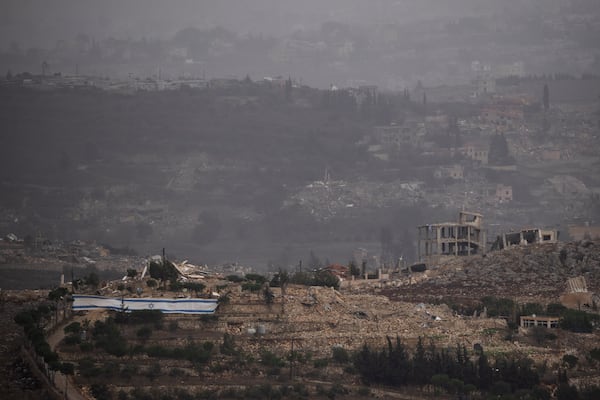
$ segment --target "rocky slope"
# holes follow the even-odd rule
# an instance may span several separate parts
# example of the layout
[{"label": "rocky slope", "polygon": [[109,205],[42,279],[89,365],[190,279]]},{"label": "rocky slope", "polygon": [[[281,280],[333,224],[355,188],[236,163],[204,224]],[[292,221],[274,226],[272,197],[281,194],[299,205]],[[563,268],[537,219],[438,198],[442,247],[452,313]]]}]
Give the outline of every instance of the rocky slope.
[{"label": "rocky slope", "polygon": [[529,301],[558,302],[559,295],[565,291],[567,279],[581,276],[585,278],[589,291],[597,293],[600,289],[600,240],[539,245],[518,246],[490,253],[485,255],[451,259],[436,269],[429,270],[421,274],[413,274],[412,284],[403,285],[400,289],[386,290],[386,294],[399,299],[425,300],[435,298],[453,297],[477,299],[486,296],[510,297]]}]

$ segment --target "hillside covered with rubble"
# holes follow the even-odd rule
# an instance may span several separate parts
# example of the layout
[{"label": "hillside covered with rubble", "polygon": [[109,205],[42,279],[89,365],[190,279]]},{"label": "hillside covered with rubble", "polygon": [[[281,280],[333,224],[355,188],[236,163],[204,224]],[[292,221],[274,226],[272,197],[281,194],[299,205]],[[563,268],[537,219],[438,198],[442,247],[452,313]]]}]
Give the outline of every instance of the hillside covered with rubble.
[{"label": "hillside covered with rubble", "polygon": [[[83,279],[76,292],[109,297],[147,299],[219,298],[216,313],[205,315],[161,314],[155,310],[137,315],[105,310],[69,312],[69,301],[38,291],[11,291],[2,293],[3,316],[11,320],[35,304],[54,305],[58,311],[39,309],[32,314],[47,331],[47,339],[62,364],[74,365],[71,386],[97,399],[128,398],[294,398],[403,398],[433,398],[440,393],[457,391],[428,375],[421,388],[414,386],[415,373],[411,368],[404,380],[364,367],[378,356],[382,363],[393,363],[396,354],[406,354],[405,364],[415,368],[421,342],[434,362],[436,354],[475,372],[458,379],[456,370],[440,370],[438,374],[452,376],[465,394],[468,382],[484,389],[481,373],[487,362],[501,371],[514,363],[528,373],[538,389],[547,392],[574,387],[586,398],[594,398],[587,389],[600,385],[600,319],[596,303],[600,279],[600,241],[576,242],[513,247],[481,256],[453,258],[421,273],[397,273],[375,279],[343,279],[338,288],[297,284],[280,285],[281,277],[272,279],[251,273],[224,276],[216,273],[191,274],[192,264],[181,263],[179,276],[158,278],[129,271],[125,278],[97,285]],[[6,324],[11,342],[2,355],[18,354],[20,362],[7,365],[8,376],[22,376],[28,349],[19,351],[18,326]],[[551,313],[559,325],[554,327],[519,327],[519,315]],[[43,387],[43,372],[30,384],[27,375],[9,387],[12,398],[30,386]],[[569,318],[584,318],[584,329],[564,322]],[[523,381],[509,383],[508,391],[525,390]],[[509,379],[500,371],[492,374],[493,382]],[[65,377],[54,378],[60,392]],[[68,283],[61,291],[72,291]],[[587,303],[572,301],[585,298]]]},{"label": "hillside covered with rubble", "polygon": [[595,241],[560,242],[555,244],[543,244],[524,246],[517,246],[476,256],[451,258],[427,271],[414,274],[409,278],[404,278],[400,289],[387,289],[384,293],[392,298],[415,301],[439,301],[452,297],[466,299],[478,299],[485,296],[499,296],[531,301],[556,302],[561,294],[565,292],[568,278],[584,277],[590,292],[600,293],[600,241]]}]

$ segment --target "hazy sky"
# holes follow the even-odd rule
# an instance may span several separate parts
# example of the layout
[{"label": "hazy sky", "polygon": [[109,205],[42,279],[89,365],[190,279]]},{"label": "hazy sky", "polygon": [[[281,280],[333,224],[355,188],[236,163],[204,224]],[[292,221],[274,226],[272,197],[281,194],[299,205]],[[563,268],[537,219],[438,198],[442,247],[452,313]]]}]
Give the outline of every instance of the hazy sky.
[{"label": "hazy sky", "polygon": [[14,40],[25,48],[33,46],[47,47],[52,46],[59,40],[71,39],[79,33],[84,33],[100,39],[110,36],[121,38],[167,38],[179,30],[191,26],[206,28],[220,25],[242,34],[249,32],[280,35],[295,30],[313,28],[328,20],[367,24],[387,22],[402,22],[419,19],[427,19],[442,15],[468,15],[491,12],[493,6],[498,7],[517,2],[531,2],[535,0],[438,0],[218,0],[4,0],[0,17],[0,46],[5,47]]}]

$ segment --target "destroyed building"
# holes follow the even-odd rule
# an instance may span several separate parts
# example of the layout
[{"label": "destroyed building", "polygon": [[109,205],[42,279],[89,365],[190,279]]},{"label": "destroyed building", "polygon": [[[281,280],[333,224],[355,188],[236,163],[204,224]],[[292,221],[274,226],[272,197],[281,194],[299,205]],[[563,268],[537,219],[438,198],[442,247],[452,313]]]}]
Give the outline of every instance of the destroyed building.
[{"label": "destroyed building", "polygon": [[520,316],[520,325],[522,328],[526,328],[539,326],[547,328],[559,328],[559,317],[545,316],[536,316],[535,314],[530,316]]},{"label": "destroyed building", "polygon": [[556,243],[558,240],[558,236],[559,232],[555,229],[545,229],[533,228],[531,229],[523,229],[519,231],[506,233],[499,235],[492,246],[492,250],[499,250],[513,246],[522,245],[548,243]]},{"label": "destroyed building", "polygon": [[439,263],[442,258],[448,256],[465,256],[479,254],[485,254],[486,246],[486,234],[482,227],[482,223],[483,215],[476,213],[460,211],[458,222],[452,222],[424,225],[418,227],[418,257],[419,261],[429,264],[434,264]]}]

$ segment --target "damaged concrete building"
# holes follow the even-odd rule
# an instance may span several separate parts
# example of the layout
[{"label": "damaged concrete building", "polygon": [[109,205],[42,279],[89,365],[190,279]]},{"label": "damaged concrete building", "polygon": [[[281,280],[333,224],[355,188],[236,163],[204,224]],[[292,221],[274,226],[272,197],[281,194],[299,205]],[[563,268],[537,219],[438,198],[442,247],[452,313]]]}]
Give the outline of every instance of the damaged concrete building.
[{"label": "damaged concrete building", "polygon": [[479,254],[485,254],[486,246],[486,233],[482,228],[483,215],[476,213],[460,211],[458,222],[452,222],[424,225],[418,227],[418,257],[419,261],[431,265],[439,263],[443,257],[450,256],[465,256]]},{"label": "damaged concrete building", "polygon": [[530,316],[520,316],[520,325],[522,328],[526,328],[539,326],[547,328],[559,328],[559,317],[545,316],[540,316],[532,315]]},{"label": "damaged concrete building", "polygon": [[492,247],[492,250],[499,250],[513,246],[520,245],[547,243],[556,243],[558,240],[558,231],[554,229],[545,229],[534,228],[530,229],[523,229],[519,231],[506,233],[498,236]]}]

